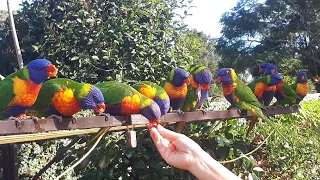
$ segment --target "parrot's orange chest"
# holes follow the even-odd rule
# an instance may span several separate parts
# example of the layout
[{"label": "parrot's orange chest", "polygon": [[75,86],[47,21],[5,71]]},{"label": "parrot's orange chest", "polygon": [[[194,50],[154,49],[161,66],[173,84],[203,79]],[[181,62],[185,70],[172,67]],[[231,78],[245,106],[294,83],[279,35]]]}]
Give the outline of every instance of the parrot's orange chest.
[{"label": "parrot's orange chest", "polygon": [[13,92],[15,95],[14,99],[11,101],[11,105],[16,105],[25,107],[29,107],[33,105],[34,104],[36,100],[42,84],[36,84],[34,83],[30,80],[23,80],[17,77],[14,77],[13,80]]},{"label": "parrot's orange chest", "polygon": [[223,92],[224,96],[227,96],[234,93],[234,91],[237,86],[237,84],[235,83],[231,83],[233,84],[224,84],[222,85],[223,89]]},{"label": "parrot's orange chest", "polygon": [[126,115],[134,114],[138,114],[140,109],[140,98],[138,94],[134,94],[130,96],[127,96],[122,100],[121,105],[121,112]]},{"label": "parrot's orange chest", "polygon": [[81,110],[82,109],[80,105],[74,95],[74,93],[72,89],[60,89],[54,96],[52,99],[52,104],[59,113],[64,116],[71,116],[75,114]]},{"label": "parrot's orange chest", "polygon": [[187,86],[184,82],[183,86],[179,87],[177,87],[172,84],[168,82],[167,81],[164,85],[164,89],[167,93],[170,98],[185,98],[187,94]]},{"label": "parrot's orange chest", "polygon": [[307,95],[309,91],[309,87],[307,83],[301,84],[303,83],[299,83],[297,84],[296,93],[301,96],[306,96]]}]

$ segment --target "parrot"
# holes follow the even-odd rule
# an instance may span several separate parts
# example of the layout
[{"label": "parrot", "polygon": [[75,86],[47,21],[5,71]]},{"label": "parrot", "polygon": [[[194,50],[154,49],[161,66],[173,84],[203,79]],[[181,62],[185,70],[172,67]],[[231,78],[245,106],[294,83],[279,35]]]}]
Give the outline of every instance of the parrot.
[{"label": "parrot", "polygon": [[161,85],[164,89],[168,95],[170,99],[170,106],[172,110],[176,110],[179,114],[183,114],[183,111],[181,111],[185,98],[187,94],[187,87],[190,83],[189,74],[185,69],[179,68],[175,68],[170,71],[170,74],[166,81]]},{"label": "parrot", "polygon": [[31,61],[25,66],[21,69],[16,72],[9,75],[4,80],[0,81],[0,100],[1,98],[0,107],[0,120],[8,119],[11,120],[15,120],[18,127],[21,123],[21,119],[31,118],[36,123],[38,122],[38,118],[33,116],[29,117],[26,115],[26,111],[34,104],[36,100],[41,87],[44,81],[49,78],[57,76],[57,69],[49,60],[45,59],[36,59]]},{"label": "parrot", "polygon": [[158,105],[160,109],[161,113],[161,116],[165,114],[169,111],[170,105],[170,100],[168,95],[164,89],[160,86],[155,83],[148,81],[141,81],[131,86],[134,88],[140,93],[155,101]]},{"label": "parrot", "polygon": [[104,98],[101,91],[96,87],[90,84],[86,84],[77,82],[70,79],[64,78],[56,78],[44,82],[37,99],[33,106],[29,109],[28,114],[35,115],[39,117],[45,117],[49,118],[52,117],[56,118],[61,122],[63,117],[71,117],[72,122],[76,124],[77,118],[73,116],[81,110],[93,109],[97,113],[103,113],[105,110]]},{"label": "parrot", "polygon": [[276,127],[273,123],[269,118],[265,116],[262,110],[266,110],[262,103],[260,103],[252,91],[243,81],[239,79],[234,69],[230,68],[222,68],[217,72],[218,82],[222,83],[223,91],[225,97],[230,103],[235,105],[239,110],[243,110],[244,109],[249,111],[253,114],[251,115],[258,117],[267,122],[281,135],[286,139],[282,134],[282,133],[278,131]]},{"label": "parrot", "polygon": [[262,64],[259,68],[259,73],[263,76],[264,76],[266,68],[271,64],[269,63],[264,63],[266,64]]},{"label": "parrot", "polygon": [[155,127],[159,124],[160,120],[161,112],[159,107],[157,103],[151,99],[144,95],[140,93],[132,87],[126,84],[114,81],[107,81],[99,83],[95,84],[95,86],[100,89],[103,95],[105,100],[106,108],[105,112],[111,115],[115,116],[119,116],[135,114],[141,114],[148,119],[151,125]]},{"label": "parrot", "polygon": [[[190,75],[190,83],[188,86],[188,90],[186,98],[182,110],[186,112],[187,111],[193,111],[200,110],[204,102],[208,97],[209,93],[209,89],[212,81],[212,73],[211,73],[209,68],[205,66],[196,66],[191,70]],[[177,132],[180,133],[182,132],[185,122],[179,122],[177,128]],[[203,115],[205,115],[207,111],[201,110],[203,113]]]},{"label": "parrot", "polygon": [[277,73],[277,68],[274,64],[270,64],[265,68],[264,73],[265,76]]},{"label": "parrot", "polygon": [[[104,82],[98,83],[94,85],[101,90],[103,95],[105,99],[106,108],[105,113],[115,116],[119,116],[135,114],[140,114],[144,116],[144,117],[148,119],[151,127],[157,127],[160,122],[159,117],[160,119],[161,113],[160,108],[157,103],[153,100],[142,94],[132,87],[126,84],[114,81],[108,81]],[[96,135],[87,142],[88,145],[97,138],[103,136],[109,129],[109,127],[105,127],[100,130]]]},{"label": "parrot", "polygon": [[297,76],[296,82],[295,83],[291,85],[291,87],[296,93],[300,98],[298,98],[296,99],[296,103],[299,104],[302,99],[308,94],[309,90],[309,86],[307,82],[307,76],[306,72],[299,72]]},{"label": "parrot", "polygon": [[276,85],[280,83],[284,83],[283,77],[279,74],[270,74],[272,75],[268,75],[255,80],[249,83],[248,85],[250,88],[254,93],[258,100],[264,104],[264,106],[269,106],[274,96],[276,88]]},{"label": "parrot", "polygon": [[296,99],[301,100],[301,99],[291,87],[285,82],[282,84],[277,84],[276,86],[276,90],[274,96],[277,100],[278,101],[274,103],[273,106],[280,106],[278,105],[285,106],[291,106],[296,104]]}]

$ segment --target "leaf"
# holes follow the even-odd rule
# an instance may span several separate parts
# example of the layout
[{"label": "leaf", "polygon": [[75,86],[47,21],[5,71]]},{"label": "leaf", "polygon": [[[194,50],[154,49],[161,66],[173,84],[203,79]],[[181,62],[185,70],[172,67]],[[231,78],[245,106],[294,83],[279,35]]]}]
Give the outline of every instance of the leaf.
[{"label": "leaf", "polygon": [[104,156],[106,155],[102,156],[99,162],[99,165],[100,169],[104,169],[108,164],[109,163],[106,156]]},{"label": "leaf", "polygon": [[136,159],[138,160],[134,160],[133,164],[133,168],[138,169],[145,169],[146,168],[144,162],[140,159]]},{"label": "leaf", "polygon": [[70,60],[73,61],[78,60],[80,58],[77,56],[72,57]]},{"label": "leaf", "polygon": [[92,56],[92,59],[97,60],[99,60],[99,57],[97,56]]},{"label": "leaf", "polygon": [[254,167],[253,170],[259,172],[264,172],[264,170],[260,167]]},{"label": "leaf", "polygon": [[35,45],[31,45],[33,49],[33,50],[37,52],[39,48],[39,46]]}]

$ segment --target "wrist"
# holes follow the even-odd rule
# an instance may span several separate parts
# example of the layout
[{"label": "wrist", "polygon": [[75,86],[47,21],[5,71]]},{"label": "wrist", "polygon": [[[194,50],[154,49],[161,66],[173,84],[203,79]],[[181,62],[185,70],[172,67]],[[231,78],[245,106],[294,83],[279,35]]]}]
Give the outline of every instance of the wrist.
[{"label": "wrist", "polygon": [[216,180],[214,179],[221,180],[229,180],[240,179],[239,177],[234,174],[214,159],[207,153],[203,150],[201,151],[203,152],[198,152],[194,159],[195,159],[193,164],[189,167],[188,171],[190,172],[200,180]]}]

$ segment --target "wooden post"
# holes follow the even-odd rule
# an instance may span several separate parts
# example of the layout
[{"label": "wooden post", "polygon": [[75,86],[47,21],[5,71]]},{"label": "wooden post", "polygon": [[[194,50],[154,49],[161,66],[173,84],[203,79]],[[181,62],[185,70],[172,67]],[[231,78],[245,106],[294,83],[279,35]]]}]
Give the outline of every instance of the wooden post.
[{"label": "wooden post", "polygon": [[18,180],[18,164],[17,153],[18,149],[17,144],[7,144],[2,146],[2,151],[3,169],[3,174],[4,180]]},{"label": "wooden post", "polygon": [[[4,179],[7,180],[18,180],[18,157],[17,159],[18,149],[17,144],[9,144],[4,146],[3,153],[2,155],[6,161],[3,161],[7,163],[5,163],[3,169],[4,167]],[[7,6],[11,30],[17,57],[19,69],[23,69],[23,61],[21,52],[17,35],[13,16],[10,6],[10,0],[7,0]]]},{"label": "wooden post", "polygon": [[15,47],[17,59],[18,61],[19,69],[23,68],[23,61],[21,52],[18,39],[15,26],[13,15],[10,7],[10,3],[9,1],[11,0],[7,0],[7,4],[9,19],[11,29],[12,33],[12,35]]}]

